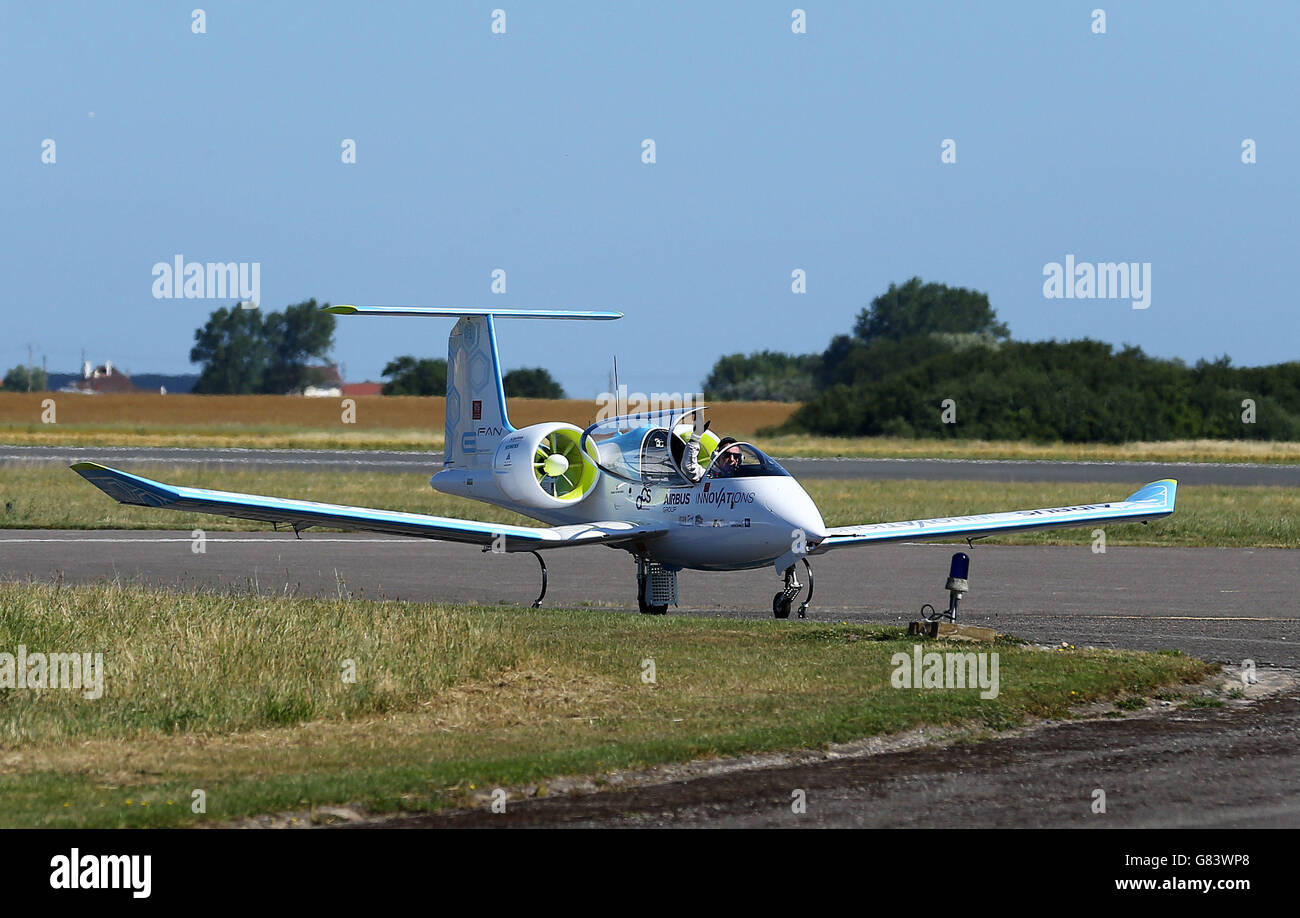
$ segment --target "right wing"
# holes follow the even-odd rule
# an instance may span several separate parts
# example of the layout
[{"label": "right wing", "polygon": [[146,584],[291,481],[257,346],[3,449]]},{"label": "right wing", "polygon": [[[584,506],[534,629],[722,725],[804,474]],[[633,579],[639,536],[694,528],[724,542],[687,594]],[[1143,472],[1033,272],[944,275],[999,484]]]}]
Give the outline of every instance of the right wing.
[{"label": "right wing", "polygon": [[1164,479],[1147,484],[1123,501],[1109,503],[1023,510],[955,517],[882,523],[829,528],[826,536],[810,553],[817,554],[845,546],[885,542],[980,538],[1009,532],[1094,525],[1098,523],[1120,523],[1152,520],[1170,516],[1175,510],[1177,480]]},{"label": "right wing", "polygon": [[369,531],[491,546],[503,535],[505,551],[527,551],[584,544],[614,544],[645,540],[665,533],[666,526],[643,526],[623,521],[603,521],[554,527],[533,527],[499,524],[395,511],[365,508],[171,485],[90,462],[78,462],[70,468],[120,503],[156,508],[204,513],[289,525],[297,530],[313,526]]}]

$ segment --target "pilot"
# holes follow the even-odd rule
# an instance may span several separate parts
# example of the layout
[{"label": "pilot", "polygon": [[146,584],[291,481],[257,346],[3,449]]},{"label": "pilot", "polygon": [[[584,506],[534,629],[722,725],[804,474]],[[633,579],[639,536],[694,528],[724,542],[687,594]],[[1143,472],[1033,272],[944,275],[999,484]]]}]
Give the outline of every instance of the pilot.
[{"label": "pilot", "polygon": [[719,441],[711,468],[711,475],[715,478],[726,478],[731,477],[739,473],[741,466],[741,454],[739,449],[733,445],[738,441],[731,437],[726,437]]},{"label": "pilot", "polygon": [[681,469],[684,475],[693,483],[697,483],[704,477],[706,470],[698,461],[702,435],[708,430],[711,421],[700,423],[702,419],[698,412],[695,416],[693,431],[686,437]]}]

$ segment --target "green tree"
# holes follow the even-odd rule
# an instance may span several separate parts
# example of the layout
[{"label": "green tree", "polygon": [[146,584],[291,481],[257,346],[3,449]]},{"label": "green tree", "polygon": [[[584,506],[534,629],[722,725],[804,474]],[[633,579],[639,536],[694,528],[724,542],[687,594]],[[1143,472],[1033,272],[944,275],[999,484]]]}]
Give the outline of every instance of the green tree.
[{"label": "green tree", "polygon": [[814,393],[814,378],[820,359],[817,355],[794,355],[763,350],[749,355],[739,354],[726,355],[717,361],[703,384],[705,398],[710,401],[803,401]]},{"label": "green tree", "polygon": [[20,365],[10,369],[3,378],[3,388],[8,391],[43,391],[47,388],[48,380],[46,372],[40,368]]},{"label": "green tree", "polygon": [[319,373],[308,368],[309,359],[324,359],[332,346],[335,317],[323,311],[314,298],[262,316],[261,310],[223,307],[213,312],[205,326],[195,331],[195,344],[190,353],[190,362],[204,364],[193,391],[202,394],[285,394],[319,381]]},{"label": "green tree", "polygon": [[405,355],[394,359],[385,366],[381,375],[392,378],[384,384],[382,391],[384,395],[444,396],[446,392],[448,367],[446,359],[418,359],[413,356]]},{"label": "green tree", "polygon": [[964,288],[957,288],[935,283],[922,283],[919,277],[914,277],[901,286],[891,283],[887,291],[874,299],[868,308],[860,312],[854,327],[854,336],[865,343],[881,338],[897,340],[936,333],[972,334],[998,340],[1008,338],[1009,328],[998,321],[986,294]]},{"label": "green tree", "polygon": [[190,353],[190,362],[204,364],[193,391],[199,394],[252,394],[260,392],[270,353],[265,334],[263,317],[260,310],[222,307],[213,312],[205,326],[195,331],[195,344]]},{"label": "green tree", "polygon": [[548,370],[540,367],[534,368],[521,368],[510,371],[502,378],[506,397],[529,398],[562,399],[566,397],[565,392],[558,382],[554,380]]},{"label": "green tree", "polygon": [[281,313],[271,313],[266,318],[263,329],[268,351],[268,360],[260,391],[271,394],[285,394],[296,391],[320,381],[320,373],[310,369],[308,363],[311,359],[325,359],[333,345],[333,336],[336,320],[334,315],[323,311],[314,298],[288,307]]}]

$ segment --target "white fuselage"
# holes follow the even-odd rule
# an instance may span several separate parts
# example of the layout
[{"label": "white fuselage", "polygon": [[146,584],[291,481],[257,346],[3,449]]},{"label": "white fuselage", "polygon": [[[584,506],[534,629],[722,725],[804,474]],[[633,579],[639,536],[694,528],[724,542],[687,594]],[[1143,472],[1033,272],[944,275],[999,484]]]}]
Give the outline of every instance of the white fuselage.
[{"label": "white fuselage", "polygon": [[551,525],[576,524],[601,521],[623,521],[642,525],[667,526],[667,533],[645,540],[646,558],[671,567],[705,570],[739,570],[763,567],[785,557],[802,554],[826,537],[825,525],[815,504],[793,477],[783,476],[707,479],[691,488],[627,483],[605,473],[589,495],[571,507],[541,508],[518,503],[505,497],[495,485],[491,471],[449,468],[433,476],[430,484],[439,491],[491,503]]}]

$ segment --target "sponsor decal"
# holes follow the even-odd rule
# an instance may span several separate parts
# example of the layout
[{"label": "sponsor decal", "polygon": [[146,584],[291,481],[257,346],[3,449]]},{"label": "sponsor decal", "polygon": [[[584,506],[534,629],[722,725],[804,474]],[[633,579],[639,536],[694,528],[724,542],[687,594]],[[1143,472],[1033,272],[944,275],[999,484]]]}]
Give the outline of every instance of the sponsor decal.
[{"label": "sponsor decal", "polygon": [[670,508],[681,505],[690,505],[692,498],[690,491],[670,490],[664,496],[663,507]]},{"label": "sponsor decal", "polygon": [[695,526],[704,526],[704,518],[700,515],[695,515],[694,520]]},{"label": "sponsor decal", "polygon": [[749,504],[754,502],[754,492],[729,491],[722,489],[710,492],[706,490],[696,496],[696,504],[712,505],[734,509],[737,504]]},{"label": "sponsor decal", "polygon": [[637,511],[642,510],[647,506],[652,503],[652,496],[650,486],[643,486],[641,493],[635,498],[635,504]]},{"label": "sponsor decal", "polygon": [[476,453],[476,435],[472,432],[467,432],[462,435],[461,442],[462,451],[466,453]]},{"label": "sponsor decal", "polygon": [[472,400],[472,420],[481,420],[482,416],[482,400]]}]

